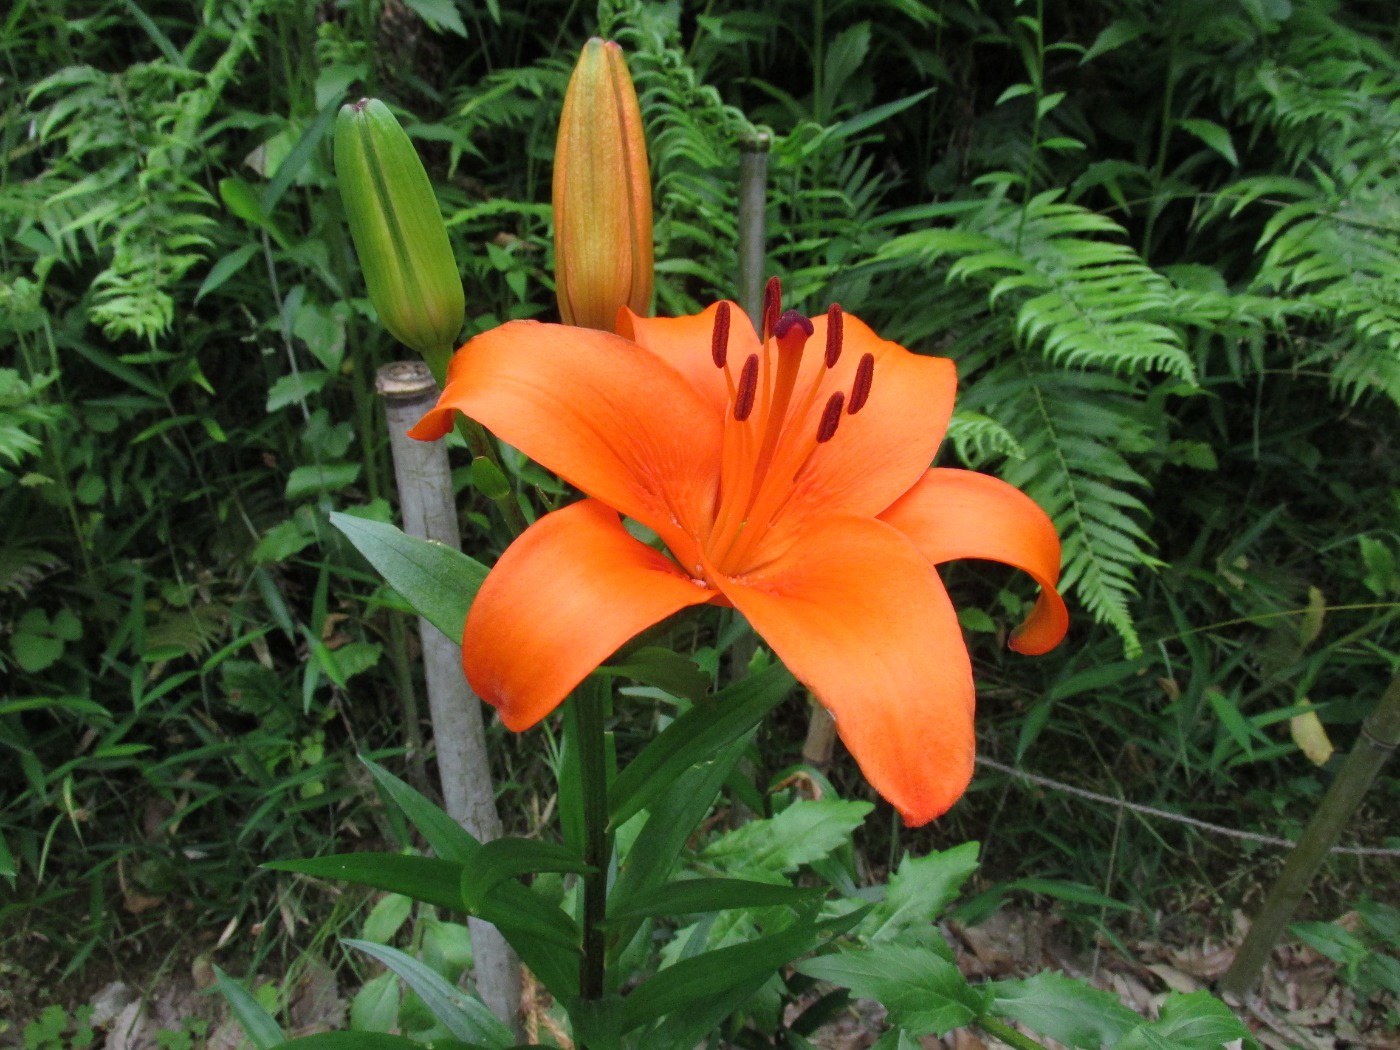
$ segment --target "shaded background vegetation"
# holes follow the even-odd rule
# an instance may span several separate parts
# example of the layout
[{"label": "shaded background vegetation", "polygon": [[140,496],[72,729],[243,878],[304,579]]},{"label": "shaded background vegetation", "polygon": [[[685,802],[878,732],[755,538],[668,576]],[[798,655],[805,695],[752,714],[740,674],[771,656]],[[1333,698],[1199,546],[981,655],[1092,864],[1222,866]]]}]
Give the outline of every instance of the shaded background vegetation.
[{"label": "shaded background vegetation", "polygon": [[[995,472],[1032,493],[1061,526],[1074,624],[1068,644],[1035,662],[1004,655],[1004,638],[1034,595],[1002,570],[973,562],[948,570],[979,669],[983,752],[1103,792],[1244,828],[1295,837],[1329,778],[1293,744],[1289,720],[1314,709],[1342,751],[1399,662],[1400,457],[1396,449],[1400,378],[1400,21],[1385,0],[1099,0],[1080,4],[962,0],[670,4],[561,2],[18,0],[0,26],[0,676],[0,920],[5,944],[54,959],[52,980],[135,946],[209,941],[236,919],[256,960],[297,950],[304,889],[256,864],[385,835],[383,812],[351,757],[358,750],[402,764],[403,716],[420,684],[402,606],[325,522],[331,509],[389,518],[392,487],[373,371],[401,353],[373,322],[333,188],[328,132],[341,103],[369,93],[398,106],[437,183],[466,284],[470,332],[516,317],[554,317],[548,194],[557,109],[578,45],[598,31],[626,43],[649,130],[657,204],[658,311],[670,314],[735,291],[737,141],[757,126],[772,132],[768,262],[794,305],[814,312],[835,299],[892,339],[957,359],[963,392],[945,460]],[[989,888],[1031,874],[1083,902],[1085,888],[1127,905],[1139,926],[1213,925],[1256,898],[1278,855],[1026,788],[984,769],[968,799],[929,833],[875,835],[862,846],[876,868],[907,848],[981,838]],[[541,825],[553,790],[541,736],[494,735],[504,814],[522,831]],[[795,700],[756,755],[758,786],[798,759],[805,713]],[[1400,846],[1394,771],[1359,818],[1357,839]],[[461,476],[468,549],[486,561],[505,541]],[[1393,876],[1393,862],[1347,860],[1329,872],[1333,900]],[[643,701],[618,713],[622,746],[649,733],[656,711]],[[834,780],[852,796],[869,792],[843,765]],[[514,464],[543,493],[558,489],[527,464]]]}]

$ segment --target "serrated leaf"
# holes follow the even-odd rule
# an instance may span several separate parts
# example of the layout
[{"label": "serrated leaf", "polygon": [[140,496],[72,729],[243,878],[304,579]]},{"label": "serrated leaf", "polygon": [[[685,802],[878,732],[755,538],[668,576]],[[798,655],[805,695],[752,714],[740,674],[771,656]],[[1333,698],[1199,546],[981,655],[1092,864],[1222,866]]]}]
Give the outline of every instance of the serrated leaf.
[{"label": "serrated leaf", "polygon": [[329,463],[301,466],[293,469],[288,479],[284,495],[289,500],[294,501],[328,492],[334,492],[353,484],[360,474],[361,463]]},{"label": "serrated leaf", "polygon": [[1224,1003],[1205,991],[1186,994],[1172,993],[1162,1005],[1159,1019],[1131,1031],[1115,1046],[1114,1050],[1218,1050],[1227,1043],[1249,1037],[1249,1030]]},{"label": "serrated leaf", "polygon": [[269,392],[265,408],[268,413],[277,411],[291,404],[302,402],[311,394],[320,391],[332,377],[330,372],[318,370],[291,373],[281,377],[275,381]]},{"label": "serrated leaf", "polygon": [[796,967],[801,973],[847,988],[853,995],[881,1003],[889,1013],[891,1022],[917,1035],[934,1034],[939,1036],[970,1023],[984,1012],[989,996],[971,987],[953,963],[927,948],[885,943],[862,951],[846,951],[800,962]]},{"label": "serrated leaf", "polygon": [[1091,1050],[1113,1043],[1142,1022],[1140,1016],[1122,1004],[1117,997],[1059,973],[1045,971],[1024,980],[995,981],[985,986],[993,995],[988,1013],[1023,1023],[1036,1032],[1050,1037],[1069,1046]]},{"label": "serrated leaf", "polygon": [[821,800],[803,800],[795,802],[773,818],[750,821],[718,838],[703,850],[701,856],[704,862],[734,873],[753,872],[787,873],[827,856],[850,840],[850,836],[874,807],[868,802],[831,799]]},{"label": "serrated leaf", "polygon": [[861,931],[870,943],[896,940],[907,929],[926,926],[935,920],[943,907],[955,898],[964,882],[976,870],[980,845],[974,841],[940,852],[936,851],[923,858],[906,856],[889,882],[884,899],[875,905]]}]

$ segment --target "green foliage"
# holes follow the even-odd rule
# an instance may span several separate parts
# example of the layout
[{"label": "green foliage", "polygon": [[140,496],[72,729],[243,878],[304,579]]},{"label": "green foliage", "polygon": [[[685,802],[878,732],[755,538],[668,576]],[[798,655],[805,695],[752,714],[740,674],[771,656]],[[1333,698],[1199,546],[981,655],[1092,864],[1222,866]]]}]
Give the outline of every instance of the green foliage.
[{"label": "green foliage", "polygon": [[[128,0],[18,2],[0,31],[0,580],[0,870],[16,894],[0,911],[19,945],[51,944],[64,974],[149,921],[124,909],[124,890],[217,933],[232,917],[280,911],[255,940],[259,959],[324,902],[304,883],[254,869],[267,856],[321,855],[348,832],[384,839],[389,819],[349,754],[400,749],[417,670],[401,613],[419,599],[409,576],[380,583],[392,491],[372,375],[396,353],[364,297],[331,182],[328,119],[344,97],[385,97],[427,160],[464,276],[470,329],[553,313],[548,199],[554,116],[578,44],[596,30],[626,43],[651,142],[657,208],[659,313],[737,293],[736,143],[758,129],[769,135],[768,266],[804,310],[838,299],[890,338],[957,359],[963,390],[944,456],[1005,476],[1049,510],[1063,535],[1073,646],[1035,662],[1001,657],[992,644],[1027,608],[1028,590],[978,565],[950,567],[947,582],[975,616],[982,747],[1105,794],[1291,836],[1326,784],[1286,733],[1292,715],[1314,710],[1342,748],[1396,659],[1396,405],[1400,403],[1400,250],[1394,165],[1400,94],[1392,14],[1377,4],[1115,0],[1079,5],[884,2],[656,4],[297,4],[244,0],[192,11]],[[777,955],[830,934],[807,912],[816,883],[855,881],[847,838],[866,803],[832,797],[762,810],[757,821],[690,835],[750,764],[763,779],[791,758],[794,731],[781,711],[751,735],[788,687],[780,669],[707,708],[727,642],[687,620],[704,657],[665,659],[666,630],[611,668],[636,683],[612,717],[620,751],[650,756],[613,783],[620,930],[665,940],[653,967],[762,934]],[[1168,928],[1204,910],[1220,916],[1271,869],[1255,855],[1205,847],[1194,834],[1017,787],[973,794],[943,826],[993,832],[993,892],[1048,892],[1093,924],[1128,906]],[[971,856],[904,860],[845,948],[902,939],[927,926]],[[550,795],[539,738],[492,738],[504,807],[526,832]],[[718,1024],[766,1028],[784,991],[738,985],[668,1035],[697,1041]],[[1330,938],[1307,926],[1359,987],[1386,987],[1393,946],[1369,926]],[[1045,976],[991,1001],[1020,1003],[1073,1043],[1084,994]],[[1224,1033],[1224,1019],[1191,1002],[1151,1026],[1113,1031],[1143,1047]],[[355,1009],[377,1033],[430,1011],[383,973]],[[509,538],[502,527],[462,469],[468,557],[486,566]],[[565,497],[559,482],[505,450],[506,473],[540,507]],[[694,733],[645,752],[637,742],[677,715]],[[462,622],[465,592],[428,611],[451,633]],[[464,848],[416,809],[439,858]],[[540,972],[567,992],[569,968],[539,951]],[[692,769],[699,741],[725,748],[711,767]],[[1379,811],[1357,833],[1370,842],[1391,833]],[[707,905],[670,931],[657,913]],[[796,871],[803,893],[772,895]]]}]

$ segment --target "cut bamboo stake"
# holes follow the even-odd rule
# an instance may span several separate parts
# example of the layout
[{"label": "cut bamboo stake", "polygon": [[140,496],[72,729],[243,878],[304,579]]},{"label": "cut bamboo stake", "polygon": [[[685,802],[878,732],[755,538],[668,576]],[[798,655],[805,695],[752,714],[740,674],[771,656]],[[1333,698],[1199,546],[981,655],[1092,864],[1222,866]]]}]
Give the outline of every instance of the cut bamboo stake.
[{"label": "cut bamboo stake", "polygon": [[[495,803],[480,700],[472,692],[462,671],[459,640],[449,639],[420,616],[419,626],[430,712],[445,807],[449,815],[482,842],[498,838],[503,830]],[[425,363],[403,361],[387,365],[377,372],[377,388],[384,400],[405,533],[460,550],[460,534],[445,443],[409,439],[406,433],[436,401],[438,387]],[[521,974],[517,957],[493,925],[469,918],[477,988],[485,1004],[522,1039],[520,1020]]]},{"label": "cut bamboo stake", "polygon": [[1372,713],[1363,723],[1356,742],[1296,846],[1291,851],[1280,874],[1219,986],[1222,992],[1243,998],[1254,988],[1270,954],[1318,870],[1390,754],[1400,745],[1400,676],[1395,677]]}]

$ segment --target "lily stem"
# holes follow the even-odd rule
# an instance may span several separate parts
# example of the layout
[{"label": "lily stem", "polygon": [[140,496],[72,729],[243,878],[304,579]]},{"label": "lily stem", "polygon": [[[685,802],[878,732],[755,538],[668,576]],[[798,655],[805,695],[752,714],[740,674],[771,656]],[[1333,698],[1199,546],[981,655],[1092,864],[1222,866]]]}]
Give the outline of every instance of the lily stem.
[{"label": "lily stem", "polygon": [[584,682],[574,695],[582,809],[584,860],[590,870],[583,876],[583,952],[580,977],[580,991],[582,1000],[597,1000],[603,997],[606,985],[606,940],[604,927],[610,850],[607,797],[607,752],[604,731],[604,715],[606,679],[596,676]]},{"label": "lily stem", "polygon": [[1046,1050],[1043,1044],[1025,1035],[1010,1025],[993,1018],[984,1016],[979,1018],[973,1023],[979,1028],[1017,1050]]}]

